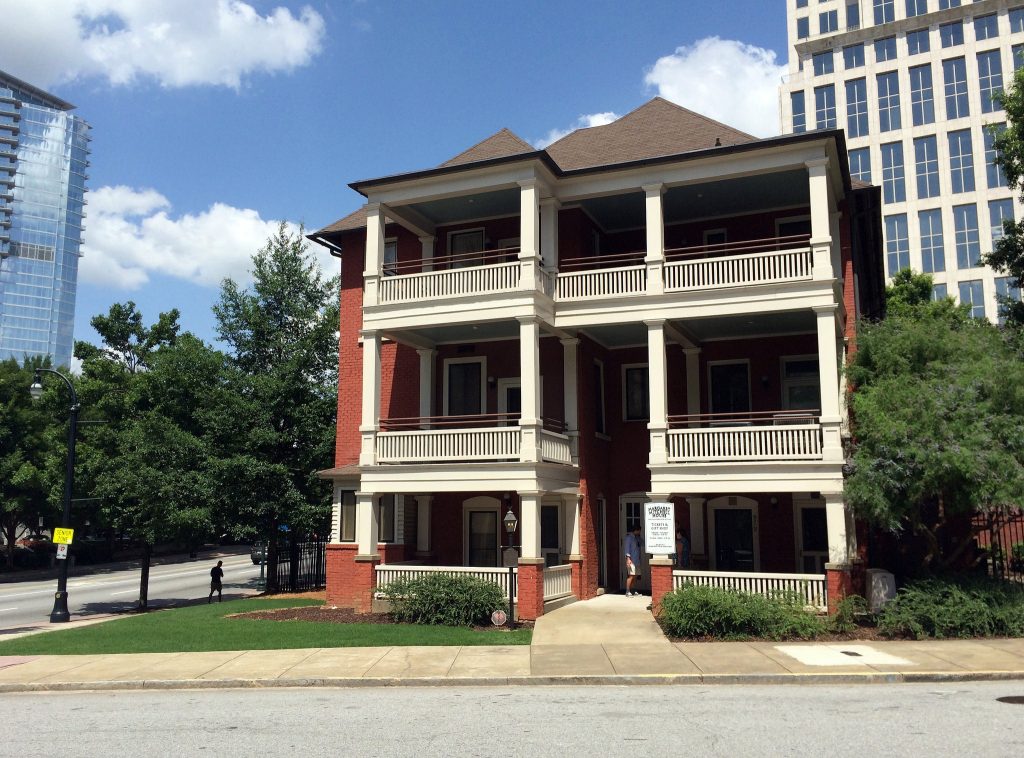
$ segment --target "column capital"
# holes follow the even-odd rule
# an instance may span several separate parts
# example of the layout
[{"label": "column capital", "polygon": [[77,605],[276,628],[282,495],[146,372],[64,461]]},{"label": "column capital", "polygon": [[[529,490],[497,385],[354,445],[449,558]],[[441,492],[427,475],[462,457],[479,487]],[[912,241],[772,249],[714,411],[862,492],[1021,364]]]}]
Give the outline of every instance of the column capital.
[{"label": "column capital", "polygon": [[685,347],[681,349],[685,355],[689,356],[693,355],[694,356],[698,355],[702,352],[702,348],[698,347]]},{"label": "column capital", "polygon": [[650,502],[671,502],[673,497],[671,493],[659,493],[649,492],[645,494]]},{"label": "column capital", "polygon": [[540,205],[543,207],[552,207],[557,210],[561,208],[562,204],[560,200],[553,196],[548,196],[540,199]]},{"label": "column capital", "polygon": [[822,173],[829,165],[829,159],[826,157],[805,161],[804,166],[810,171],[817,173],[815,170],[820,169]]},{"label": "column capital", "polygon": [[377,493],[369,491],[357,490],[354,494],[356,498],[370,498],[375,497]]},{"label": "column capital", "polygon": [[685,498],[688,503],[693,506],[701,506],[706,502],[707,498],[700,496],[686,496]]},{"label": "column capital", "polygon": [[818,314],[832,314],[838,311],[838,304],[834,303],[831,303],[826,305],[816,305],[811,307],[813,311]]},{"label": "column capital", "polygon": [[385,207],[382,203],[376,202],[368,202],[365,207],[367,215],[383,213]]},{"label": "column capital", "polygon": [[540,326],[541,321],[540,317],[533,315],[528,315],[526,316],[517,316],[516,319],[521,326],[524,326],[532,324]]},{"label": "column capital", "polygon": [[426,235],[420,236],[418,238],[421,244],[431,244],[436,240],[436,236],[432,235]]},{"label": "column capital", "polygon": [[574,347],[578,346],[581,340],[577,337],[564,337],[560,339],[561,344],[566,347]]},{"label": "column capital", "polygon": [[529,189],[536,188],[543,186],[541,181],[536,177],[532,177],[525,179],[517,180],[518,186],[524,189]]},{"label": "column capital", "polygon": [[379,338],[380,334],[378,330],[368,329],[361,329],[359,332],[360,338],[363,340]]},{"label": "column capital", "polygon": [[648,196],[659,195],[663,194],[665,187],[664,183],[653,183],[642,185],[641,188]]},{"label": "column capital", "polygon": [[421,358],[425,358],[432,357],[436,355],[438,351],[434,348],[416,348],[416,352]]},{"label": "column capital", "polygon": [[646,319],[642,322],[647,325],[648,329],[663,328],[666,323],[666,319]]}]

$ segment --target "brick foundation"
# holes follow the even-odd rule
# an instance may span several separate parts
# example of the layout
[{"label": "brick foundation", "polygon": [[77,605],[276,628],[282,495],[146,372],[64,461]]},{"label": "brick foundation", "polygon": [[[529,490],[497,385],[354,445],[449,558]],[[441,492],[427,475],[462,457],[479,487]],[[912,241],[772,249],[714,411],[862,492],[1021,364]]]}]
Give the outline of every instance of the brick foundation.
[{"label": "brick foundation", "polygon": [[378,556],[366,557],[357,555],[357,546],[353,544],[328,544],[326,557],[327,581],[326,604],[346,608],[351,608],[361,613],[368,613],[371,609],[373,591],[375,586],[375,566],[380,562]]},{"label": "brick foundation", "polygon": [[518,604],[517,611],[519,619],[528,620],[534,620],[543,615],[544,609],[543,593],[544,595],[543,578],[544,565],[542,559],[520,559],[518,566]]},{"label": "brick foundation", "polygon": [[579,600],[586,599],[583,595],[583,559],[579,556],[571,556],[565,561],[571,565],[571,590],[575,598]]},{"label": "brick foundation", "polygon": [[651,559],[649,563],[652,601],[652,612],[656,617],[660,612],[662,599],[667,594],[673,591],[673,561],[669,559]]},{"label": "brick foundation", "polygon": [[851,566],[846,565],[826,564],[828,604],[828,613],[831,615],[835,614],[839,602],[846,597],[853,594],[853,579]]}]

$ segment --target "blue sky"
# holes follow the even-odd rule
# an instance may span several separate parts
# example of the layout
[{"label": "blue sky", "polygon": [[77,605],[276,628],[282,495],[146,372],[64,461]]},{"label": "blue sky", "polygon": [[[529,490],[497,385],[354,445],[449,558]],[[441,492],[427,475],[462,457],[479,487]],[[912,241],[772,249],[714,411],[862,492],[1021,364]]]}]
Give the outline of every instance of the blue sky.
[{"label": "blue sky", "polygon": [[75,339],[96,340],[88,320],[117,301],[136,300],[148,323],[170,307],[180,308],[182,326],[209,341],[216,340],[211,308],[224,275],[246,283],[248,259],[279,219],[315,230],[358,207],[361,198],[346,186],[349,181],[434,166],[505,126],[539,147],[570,128],[606,123],[658,94],[758,135],[777,133],[777,88],[786,58],[785,13],[783,0],[679,0],[498,3],[346,0],[0,0],[0,18],[6,19],[0,68],[72,102],[93,127],[89,203],[77,303]]}]

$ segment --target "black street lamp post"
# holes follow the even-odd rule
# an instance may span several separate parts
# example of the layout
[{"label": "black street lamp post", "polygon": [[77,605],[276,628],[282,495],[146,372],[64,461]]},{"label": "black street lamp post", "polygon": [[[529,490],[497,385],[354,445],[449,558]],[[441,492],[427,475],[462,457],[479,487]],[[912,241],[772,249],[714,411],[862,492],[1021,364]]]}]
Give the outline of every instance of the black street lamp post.
[{"label": "black street lamp post", "polygon": [[[76,450],[76,436],[78,420],[79,404],[73,384],[64,374],[51,369],[37,368],[30,390],[33,400],[39,400],[43,392],[41,373],[54,374],[62,379],[68,387],[71,397],[68,439],[68,450],[61,527],[69,528]],[[68,622],[70,618],[67,599],[68,559],[59,561],[58,584],[50,617],[50,623]]]},{"label": "black street lamp post", "polygon": [[[516,628],[514,599],[516,579],[513,564],[508,566],[509,572],[508,582],[509,590],[509,603],[508,626],[510,630]],[[513,545],[513,536],[517,526],[518,521],[515,515],[510,507],[503,520],[508,536],[508,544],[509,550],[514,550]]]}]

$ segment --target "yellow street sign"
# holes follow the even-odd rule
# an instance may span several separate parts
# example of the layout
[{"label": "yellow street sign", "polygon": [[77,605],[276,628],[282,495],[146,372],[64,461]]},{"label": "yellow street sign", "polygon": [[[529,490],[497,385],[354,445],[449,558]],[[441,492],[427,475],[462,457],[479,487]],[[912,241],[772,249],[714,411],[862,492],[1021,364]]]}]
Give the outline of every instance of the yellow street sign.
[{"label": "yellow street sign", "polygon": [[54,528],[53,541],[56,544],[72,544],[73,540],[74,530],[70,528]]}]

